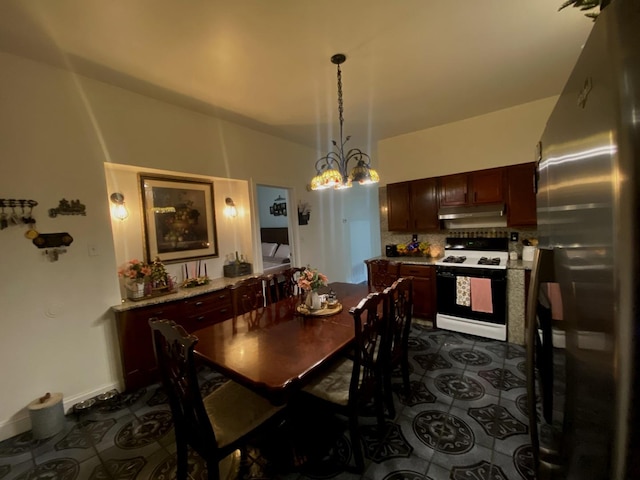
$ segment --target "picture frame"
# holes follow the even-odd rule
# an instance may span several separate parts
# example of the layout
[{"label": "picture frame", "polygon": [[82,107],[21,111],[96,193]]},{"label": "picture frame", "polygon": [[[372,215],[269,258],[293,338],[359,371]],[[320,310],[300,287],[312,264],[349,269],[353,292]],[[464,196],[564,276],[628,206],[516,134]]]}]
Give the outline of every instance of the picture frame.
[{"label": "picture frame", "polygon": [[147,262],[151,262],[156,258],[165,263],[170,263],[206,257],[218,257],[218,251],[213,182],[202,179],[156,175],[139,174],[143,210],[145,250]]}]

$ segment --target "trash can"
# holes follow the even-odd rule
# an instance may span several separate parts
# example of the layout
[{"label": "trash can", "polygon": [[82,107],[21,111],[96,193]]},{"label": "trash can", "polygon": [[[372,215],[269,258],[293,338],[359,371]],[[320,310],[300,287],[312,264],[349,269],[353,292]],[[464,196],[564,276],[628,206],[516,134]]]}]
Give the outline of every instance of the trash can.
[{"label": "trash can", "polygon": [[47,393],[47,394],[35,400],[28,405],[28,408],[32,426],[32,434],[34,439],[45,439],[53,436],[63,430],[65,420],[64,410],[62,401],[63,397],[62,393]]}]

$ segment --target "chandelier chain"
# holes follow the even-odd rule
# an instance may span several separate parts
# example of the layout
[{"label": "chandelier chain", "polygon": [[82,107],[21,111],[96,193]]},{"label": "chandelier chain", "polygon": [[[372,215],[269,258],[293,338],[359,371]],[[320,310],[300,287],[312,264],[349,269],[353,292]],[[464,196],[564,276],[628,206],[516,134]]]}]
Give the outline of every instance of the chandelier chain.
[{"label": "chandelier chain", "polygon": [[338,109],[339,113],[340,133],[340,141],[342,145],[343,138],[342,140],[343,134],[343,105],[342,82],[342,78],[341,71],[339,63],[337,67],[338,91]]}]

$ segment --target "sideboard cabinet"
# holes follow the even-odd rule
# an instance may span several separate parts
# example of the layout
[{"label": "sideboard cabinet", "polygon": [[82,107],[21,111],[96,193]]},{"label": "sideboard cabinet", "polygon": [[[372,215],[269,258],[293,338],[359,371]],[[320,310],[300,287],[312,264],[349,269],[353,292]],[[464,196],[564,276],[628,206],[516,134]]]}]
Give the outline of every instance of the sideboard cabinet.
[{"label": "sideboard cabinet", "polygon": [[134,390],[150,384],[158,380],[157,370],[152,341],[151,330],[148,322],[151,317],[173,320],[180,324],[190,333],[198,329],[224,320],[232,316],[231,296],[228,287],[217,290],[190,297],[171,300],[169,295],[168,301],[152,305],[131,308],[124,310],[115,310],[117,328],[125,387],[127,391]]}]

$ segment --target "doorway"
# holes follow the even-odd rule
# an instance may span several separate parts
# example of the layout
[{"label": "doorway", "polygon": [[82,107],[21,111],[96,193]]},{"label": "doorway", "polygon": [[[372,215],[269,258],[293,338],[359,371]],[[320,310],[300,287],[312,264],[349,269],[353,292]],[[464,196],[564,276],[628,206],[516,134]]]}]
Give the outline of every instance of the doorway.
[{"label": "doorway", "polygon": [[291,207],[291,197],[289,189],[283,187],[256,185],[256,190],[259,234],[264,273],[276,274],[294,264],[294,253],[293,236],[290,227],[290,215],[297,215],[297,210]]}]

